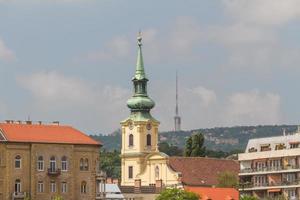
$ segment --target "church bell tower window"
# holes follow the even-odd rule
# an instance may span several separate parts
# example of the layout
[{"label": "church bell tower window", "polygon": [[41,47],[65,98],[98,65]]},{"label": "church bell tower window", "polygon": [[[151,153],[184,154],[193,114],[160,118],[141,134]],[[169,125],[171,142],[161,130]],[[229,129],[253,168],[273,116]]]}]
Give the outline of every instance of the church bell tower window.
[{"label": "church bell tower window", "polygon": [[132,147],[134,145],[133,138],[133,134],[130,134],[129,137],[129,147]]}]

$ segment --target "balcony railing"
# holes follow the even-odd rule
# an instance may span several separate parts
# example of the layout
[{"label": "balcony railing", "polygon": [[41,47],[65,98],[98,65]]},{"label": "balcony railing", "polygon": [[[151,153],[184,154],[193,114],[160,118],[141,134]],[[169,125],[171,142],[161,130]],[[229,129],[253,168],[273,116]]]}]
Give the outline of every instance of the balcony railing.
[{"label": "balcony railing", "polygon": [[278,171],[287,170],[296,169],[300,169],[300,166],[294,166],[289,165],[285,166],[273,167],[255,168],[249,168],[240,170],[240,173],[248,173],[263,172]]},{"label": "balcony railing", "polygon": [[240,189],[249,188],[264,187],[281,186],[299,185],[300,185],[300,180],[296,180],[294,181],[284,181],[280,182],[264,183],[248,183],[242,184],[241,182],[240,186]]},{"label": "balcony railing", "polygon": [[57,176],[61,174],[61,170],[58,168],[52,169],[54,168],[48,168],[48,175],[55,176]]},{"label": "balcony railing", "polygon": [[12,195],[13,199],[22,199],[23,197],[23,200],[26,196],[26,192],[13,192]]}]

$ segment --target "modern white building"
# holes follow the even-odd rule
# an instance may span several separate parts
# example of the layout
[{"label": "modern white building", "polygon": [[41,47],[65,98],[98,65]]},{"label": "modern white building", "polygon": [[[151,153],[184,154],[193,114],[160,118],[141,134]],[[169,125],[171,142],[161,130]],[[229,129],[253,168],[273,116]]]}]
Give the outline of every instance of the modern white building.
[{"label": "modern white building", "polygon": [[270,137],[266,138],[250,139],[244,153],[239,154],[238,158],[240,163],[240,171],[239,175],[241,188],[240,189],[241,194],[248,194],[262,198],[267,196],[272,197],[283,195],[287,197],[291,200],[300,199],[300,133],[298,129],[297,133],[286,135],[284,131],[283,136]]}]

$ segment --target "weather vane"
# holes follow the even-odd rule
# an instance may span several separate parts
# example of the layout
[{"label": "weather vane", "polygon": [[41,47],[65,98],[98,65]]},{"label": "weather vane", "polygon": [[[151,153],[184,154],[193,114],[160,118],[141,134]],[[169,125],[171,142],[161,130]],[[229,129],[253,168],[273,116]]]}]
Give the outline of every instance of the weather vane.
[{"label": "weather vane", "polygon": [[142,42],[142,34],[141,29],[138,33],[138,37],[137,38],[139,47],[140,46],[142,45],[141,40]]}]

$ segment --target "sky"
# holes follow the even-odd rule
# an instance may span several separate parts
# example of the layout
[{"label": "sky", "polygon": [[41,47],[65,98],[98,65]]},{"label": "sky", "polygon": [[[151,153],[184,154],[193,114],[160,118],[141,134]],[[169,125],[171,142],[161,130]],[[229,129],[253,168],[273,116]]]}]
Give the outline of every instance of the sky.
[{"label": "sky", "polygon": [[175,84],[176,70],[179,75],[179,112],[182,119],[183,130],[225,126],[286,124],[300,124],[300,109],[299,105],[300,93],[300,0],[192,0],[188,1],[176,0],[154,1],[126,0],[0,0],[0,121],[8,119],[42,121],[46,123],[56,121],[73,126],[89,134],[109,134],[120,127],[119,123],[129,115],[129,110],[126,106],[126,102],[132,94],[132,78],[134,74],[137,52],[137,32],[141,29],[143,37],[143,53],[146,73],[149,79],[148,86],[148,95],[157,103],[151,114],[161,122],[160,131],[173,130],[173,119],[175,112]]}]

